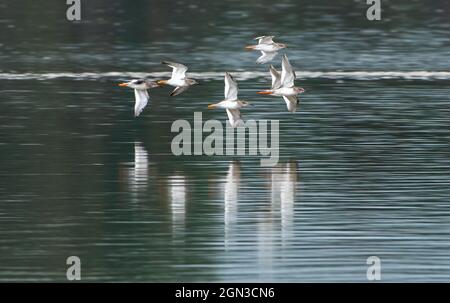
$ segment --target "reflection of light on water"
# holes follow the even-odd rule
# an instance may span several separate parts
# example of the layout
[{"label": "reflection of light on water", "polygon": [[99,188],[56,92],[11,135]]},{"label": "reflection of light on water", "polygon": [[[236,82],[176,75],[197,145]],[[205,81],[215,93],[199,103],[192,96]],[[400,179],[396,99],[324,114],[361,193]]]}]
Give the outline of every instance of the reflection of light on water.
[{"label": "reflection of light on water", "polygon": [[275,257],[278,253],[279,246],[289,242],[292,236],[296,185],[297,181],[297,163],[294,161],[282,163],[271,169],[270,180],[270,196],[271,200],[270,207],[270,213],[262,218],[257,227],[257,248],[260,278],[263,280],[270,280],[277,267]]},{"label": "reflection of light on water", "polygon": [[180,233],[184,230],[186,211],[186,184],[185,177],[180,175],[175,175],[168,178],[168,183],[169,199],[172,217],[172,225],[174,234]]},{"label": "reflection of light on water", "polygon": [[131,178],[130,183],[133,191],[137,191],[142,188],[147,186],[148,178],[148,154],[144,146],[140,142],[136,142],[134,148],[135,152],[134,167],[130,176]]},{"label": "reflection of light on water", "polygon": [[281,191],[280,189],[281,207],[281,218],[283,237],[286,230],[291,231],[292,227],[295,197],[295,192],[297,180],[297,171],[296,162],[290,162],[285,164],[284,176]]},{"label": "reflection of light on water", "polygon": [[272,218],[266,218],[265,220],[258,223],[257,228],[258,261],[259,263],[260,271],[259,271],[261,279],[270,279],[273,271],[273,253],[275,245],[274,232],[275,234],[274,226],[274,222]]},{"label": "reflection of light on water", "polygon": [[272,211],[275,212],[279,209],[280,212],[281,222],[282,239],[289,237],[292,232],[293,218],[295,198],[295,194],[297,179],[297,164],[294,160],[290,162],[284,163],[279,165],[272,170],[271,181],[271,191]]},{"label": "reflection of light on water", "polygon": [[[437,79],[446,80],[450,79],[450,72],[446,71],[394,71],[296,71],[297,77],[304,79],[332,79],[355,80],[380,80],[391,79],[430,80]],[[106,72],[100,73],[86,72],[82,73],[62,72],[60,73],[0,73],[0,80],[50,80],[62,78],[92,80],[99,79],[103,79],[108,77],[116,79],[122,77],[126,74],[130,78],[143,78],[148,77],[159,78],[171,77],[170,72],[154,72],[150,73],[132,72]],[[266,71],[248,70],[246,71],[237,71],[233,72],[233,76],[238,80],[247,80],[261,78],[266,76]],[[193,78],[203,80],[219,80],[223,78],[223,72],[191,72],[190,74]]]},{"label": "reflection of light on water", "polygon": [[144,146],[139,142],[135,142],[134,147],[134,158],[133,167],[125,168],[127,184],[130,190],[131,194],[131,198],[132,202],[137,202],[137,193],[146,189],[148,181],[148,167],[149,163],[148,158],[148,154]]},{"label": "reflection of light on water", "polygon": [[227,247],[229,239],[231,235],[231,231],[233,227],[236,223],[237,217],[237,209],[238,193],[240,181],[240,168],[238,162],[230,162],[224,186],[224,212],[225,234],[225,244]]}]

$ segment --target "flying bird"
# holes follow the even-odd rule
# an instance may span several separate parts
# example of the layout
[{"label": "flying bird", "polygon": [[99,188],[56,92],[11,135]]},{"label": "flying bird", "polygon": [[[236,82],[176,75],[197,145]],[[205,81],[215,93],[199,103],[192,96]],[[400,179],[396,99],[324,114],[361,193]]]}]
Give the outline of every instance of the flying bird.
[{"label": "flying bird", "polygon": [[227,114],[229,119],[230,124],[234,129],[239,123],[243,123],[240,112],[240,108],[244,107],[249,105],[249,103],[245,101],[238,100],[238,88],[237,83],[230,74],[226,71],[224,81],[225,79],[225,87],[224,94],[225,98],[223,101],[213,104],[208,105],[208,109],[221,108],[226,109]]},{"label": "flying bird", "polygon": [[155,82],[145,79],[135,79],[128,82],[118,84],[118,86],[125,87],[129,87],[134,89],[135,95],[135,104],[134,113],[135,117],[138,117],[146,106],[149,100],[149,95],[147,90],[153,88],[160,86]]},{"label": "flying bird", "polygon": [[160,85],[168,85],[176,87],[170,94],[170,96],[175,96],[180,94],[188,89],[192,85],[198,84],[198,82],[192,79],[186,78],[186,71],[189,69],[185,65],[178,63],[163,61],[162,63],[172,68],[172,74],[170,79],[166,80],[160,80],[156,82]]},{"label": "flying bird", "polygon": [[261,56],[257,59],[256,63],[261,64],[262,64],[266,63],[270,61],[278,54],[278,50],[282,49],[287,47],[287,45],[282,43],[275,43],[273,40],[274,36],[260,36],[253,39],[258,40],[258,44],[256,45],[252,45],[246,46],[246,49],[251,50],[256,50],[261,51]]},{"label": "flying bird", "polygon": [[281,77],[277,70],[272,66],[270,68],[270,72],[272,79],[272,85],[271,89],[258,92],[258,94],[266,95],[281,96],[285,101],[289,112],[295,112],[297,108],[299,101],[297,95],[305,91],[303,88],[295,86],[294,82],[296,78],[296,74],[291,65],[286,54],[283,55],[282,62],[282,68]]}]

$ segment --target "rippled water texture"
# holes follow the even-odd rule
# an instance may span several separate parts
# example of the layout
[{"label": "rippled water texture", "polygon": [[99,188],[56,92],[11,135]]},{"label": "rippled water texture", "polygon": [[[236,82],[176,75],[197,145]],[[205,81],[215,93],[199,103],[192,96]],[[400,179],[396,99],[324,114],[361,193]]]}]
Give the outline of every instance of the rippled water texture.
[{"label": "rippled water texture", "polygon": [[[383,1],[382,22],[367,22],[365,1],[208,1],[114,1],[83,1],[82,21],[72,24],[65,19],[66,5],[62,1],[30,2],[6,0],[0,6],[0,281],[66,281],[66,257],[74,255],[82,259],[82,281],[264,281],[287,282],[366,281],[367,257],[376,255],[382,260],[382,281],[448,281],[450,277],[450,88],[450,9],[448,1]],[[280,160],[276,167],[260,167],[260,157],[240,156],[173,156],[170,149],[172,122],[180,118],[193,122],[194,111],[203,113],[203,120],[217,119],[225,123],[226,115],[222,110],[207,110],[207,105],[223,99],[223,71],[230,71],[239,82],[239,96],[255,105],[241,111],[244,119],[280,120]],[[270,87],[269,67],[254,64],[258,54],[243,49],[254,36],[270,32],[289,45],[286,51],[298,74],[297,84],[305,88],[297,114],[288,113],[281,98],[256,95],[256,91]],[[165,78],[170,73],[159,61],[168,59],[188,63],[192,76],[202,83],[171,99],[168,88],[151,89],[151,103],[137,120],[133,117],[134,93],[115,84],[134,77]],[[272,63],[280,69],[280,55]]]}]

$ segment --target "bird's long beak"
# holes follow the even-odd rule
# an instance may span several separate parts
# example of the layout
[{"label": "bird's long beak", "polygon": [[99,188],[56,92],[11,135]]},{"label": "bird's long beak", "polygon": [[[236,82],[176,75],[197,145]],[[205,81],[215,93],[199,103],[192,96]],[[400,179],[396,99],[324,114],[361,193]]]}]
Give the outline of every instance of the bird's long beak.
[{"label": "bird's long beak", "polygon": [[122,83],[118,84],[118,86],[123,87],[128,86],[128,83]]},{"label": "bird's long beak", "polygon": [[209,104],[208,107],[208,109],[213,109],[217,106],[214,104]]},{"label": "bird's long beak", "polygon": [[257,93],[257,94],[266,95],[270,95],[273,93],[270,91],[260,91],[258,92]]},{"label": "bird's long beak", "polygon": [[161,80],[157,81],[157,84],[161,86],[164,85],[168,84],[167,83],[167,80]]},{"label": "bird's long beak", "polygon": [[250,46],[246,46],[245,49],[248,50],[254,50],[255,46],[256,45],[248,45]]}]

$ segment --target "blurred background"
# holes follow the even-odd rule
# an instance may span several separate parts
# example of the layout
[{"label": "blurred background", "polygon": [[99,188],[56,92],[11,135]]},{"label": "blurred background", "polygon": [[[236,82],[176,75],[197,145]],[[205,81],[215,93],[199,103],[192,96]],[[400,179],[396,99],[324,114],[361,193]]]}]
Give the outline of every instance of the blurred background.
[{"label": "blurred background", "polygon": [[1,67],[2,71],[36,72],[53,71],[140,71],[165,70],[159,63],[162,59],[171,58],[191,64],[193,71],[213,71],[257,69],[254,64],[255,54],[245,52],[243,46],[252,43],[252,38],[259,35],[268,34],[276,35],[279,41],[288,43],[290,58],[299,64],[298,69],[315,70],[334,70],[339,69],[362,70],[449,70],[449,25],[448,20],[450,5],[446,0],[412,0],[382,1],[382,21],[370,22],[366,19],[366,11],[369,6],[362,0],[336,0],[270,1],[264,0],[228,1],[106,1],[96,0],[82,1],[82,21],[68,22],[66,18],[67,5],[62,1],[47,1],[43,2],[3,0],[0,5]]},{"label": "blurred background", "polygon": [[[382,0],[382,21],[367,21],[365,1],[252,1],[119,1],[81,0],[81,21],[68,22],[65,1],[1,0],[0,7],[0,281],[66,281],[66,258],[73,255],[81,257],[83,281],[258,281],[291,282],[366,281],[367,257],[375,255],[382,259],[382,281],[448,281],[450,277],[450,109],[449,105],[450,63],[450,3],[446,1]],[[224,111],[206,111],[206,105],[223,99],[223,71],[230,71],[239,81],[240,97],[256,105],[242,111],[244,119],[271,119],[280,121],[280,163],[274,168],[260,167],[259,157],[173,156],[170,150],[172,121],[179,119],[193,120],[193,111],[203,111],[203,119],[227,120]],[[255,36],[273,34],[277,41],[289,44],[286,52],[298,74],[297,84],[305,88],[297,114],[290,114],[281,98],[258,96],[255,92],[270,86],[268,66],[254,64],[260,53],[243,51]],[[134,93],[115,84],[141,75],[156,79],[171,75],[161,60],[174,60],[188,65],[192,76],[203,83],[172,99],[168,87],[150,90],[151,102],[138,119],[133,117]],[[270,62],[280,69],[280,55]]]}]

